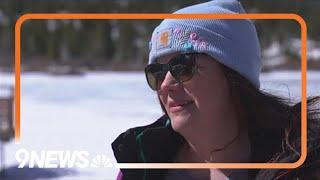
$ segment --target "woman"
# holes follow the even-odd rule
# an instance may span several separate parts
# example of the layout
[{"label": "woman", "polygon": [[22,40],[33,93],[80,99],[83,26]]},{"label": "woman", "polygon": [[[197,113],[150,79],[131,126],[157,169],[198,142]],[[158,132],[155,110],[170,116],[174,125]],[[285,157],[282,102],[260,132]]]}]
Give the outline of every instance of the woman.
[{"label": "woman", "polygon": [[[112,144],[115,156],[118,162],[203,162],[221,163],[262,162],[296,162],[300,156],[300,103],[292,105],[289,100],[279,98],[260,90],[259,74],[261,69],[261,62],[259,42],[254,25],[250,20],[179,19],[178,19],[165,19],[153,32],[150,44],[149,65],[144,69],[150,89],[156,90],[164,115],[151,125],[133,128],[120,135]],[[259,170],[210,169],[196,170],[191,169],[181,170],[136,170],[122,169],[117,179],[163,179],[167,180],[176,179],[259,179],[293,179],[297,177],[305,179],[320,178],[320,157],[319,111],[313,107],[320,98],[316,97],[308,100],[308,157],[306,162],[300,167],[296,169],[272,170]],[[235,0],[217,0],[184,8],[174,13],[245,13],[240,3]]]}]

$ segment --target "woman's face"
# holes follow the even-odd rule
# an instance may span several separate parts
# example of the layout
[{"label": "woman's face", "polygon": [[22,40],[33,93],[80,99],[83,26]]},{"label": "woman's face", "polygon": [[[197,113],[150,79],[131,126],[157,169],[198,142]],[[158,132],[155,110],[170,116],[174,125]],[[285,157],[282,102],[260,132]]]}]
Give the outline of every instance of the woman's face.
[{"label": "woman's face", "polygon": [[[223,134],[226,129],[229,125],[234,126],[236,122],[228,122],[229,112],[227,111],[232,111],[230,104],[229,95],[230,95],[227,81],[221,67],[221,65],[212,58],[204,54],[196,54],[196,62],[198,69],[196,73],[191,80],[179,84],[169,72],[167,74],[158,91],[158,95],[170,118],[173,129],[178,132],[187,136],[191,133],[196,133],[200,131],[216,131],[217,134]],[[168,63],[176,54],[172,54],[158,59],[158,63]]]}]

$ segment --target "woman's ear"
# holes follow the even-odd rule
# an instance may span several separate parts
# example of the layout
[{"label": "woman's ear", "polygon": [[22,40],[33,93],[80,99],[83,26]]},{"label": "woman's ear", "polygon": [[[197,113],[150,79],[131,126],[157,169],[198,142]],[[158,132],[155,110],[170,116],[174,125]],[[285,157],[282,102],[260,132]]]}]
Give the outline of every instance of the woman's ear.
[{"label": "woman's ear", "polygon": [[240,88],[239,89],[240,84],[240,81],[237,75],[230,69],[224,65],[219,63],[223,73],[224,73],[228,88],[229,94],[229,100],[231,103],[234,109],[237,114],[239,121],[240,119],[239,125],[240,123],[240,129],[242,130],[246,130],[248,127],[248,119],[244,105],[241,101]]}]

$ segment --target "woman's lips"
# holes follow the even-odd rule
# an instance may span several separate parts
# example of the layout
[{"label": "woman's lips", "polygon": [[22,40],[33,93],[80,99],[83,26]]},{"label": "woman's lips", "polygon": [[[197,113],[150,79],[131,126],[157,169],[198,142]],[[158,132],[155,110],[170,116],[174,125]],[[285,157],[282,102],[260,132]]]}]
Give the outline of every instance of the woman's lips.
[{"label": "woman's lips", "polygon": [[172,113],[178,112],[183,110],[191,104],[194,102],[192,101],[187,101],[189,102],[178,103],[174,103],[176,102],[169,103],[169,111]]}]

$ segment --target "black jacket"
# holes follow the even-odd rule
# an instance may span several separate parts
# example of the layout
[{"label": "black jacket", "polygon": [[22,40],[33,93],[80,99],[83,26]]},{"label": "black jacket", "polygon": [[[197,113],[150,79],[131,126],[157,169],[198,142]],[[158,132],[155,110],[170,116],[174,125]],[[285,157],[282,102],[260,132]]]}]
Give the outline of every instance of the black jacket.
[{"label": "black jacket", "polygon": [[[112,144],[112,148],[116,159],[119,163],[169,163],[173,162],[173,159],[181,146],[186,142],[184,138],[173,130],[169,119],[165,114],[155,122],[149,125],[145,126],[132,128],[121,134],[120,134]],[[278,179],[294,179],[298,178],[307,180],[320,179],[320,171],[319,144],[308,153],[307,161],[299,168],[295,169],[278,169],[256,170],[249,170],[251,179],[265,180]],[[167,169],[121,169],[123,176],[122,180],[160,180],[164,179]],[[273,158],[272,163],[280,162],[284,159],[282,156],[282,160],[279,158]],[[276,157],[281,157],[279,152]]]}]

